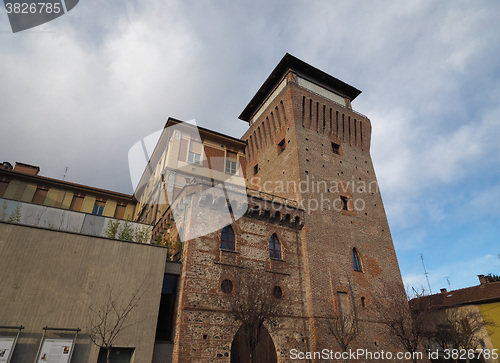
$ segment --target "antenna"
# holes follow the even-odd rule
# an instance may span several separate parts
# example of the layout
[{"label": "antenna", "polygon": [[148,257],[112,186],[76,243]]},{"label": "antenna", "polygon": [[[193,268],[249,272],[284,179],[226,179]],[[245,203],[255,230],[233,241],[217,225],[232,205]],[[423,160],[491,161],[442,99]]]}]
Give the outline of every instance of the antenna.
[{"label": "antenna", "polygon": [[448,290],[451,291],[451,289],[450,278],[448,277],[446,277],[447,282],[448,286]]},{"label": "antenna", "polygon": [[421,252],[421,257],[424,273],[426,277],[427,282],[429,289],[431,295],[432,293],[432,292],[428,277],[428,272],[427,272],[425,267],[423,254]]},{"label": "antenna", "polygon": [[70,167],[66,167],[65,170],[63,177],[62,181],[63,180],[64,181],[66,177],[67,172],[69,168]]}]

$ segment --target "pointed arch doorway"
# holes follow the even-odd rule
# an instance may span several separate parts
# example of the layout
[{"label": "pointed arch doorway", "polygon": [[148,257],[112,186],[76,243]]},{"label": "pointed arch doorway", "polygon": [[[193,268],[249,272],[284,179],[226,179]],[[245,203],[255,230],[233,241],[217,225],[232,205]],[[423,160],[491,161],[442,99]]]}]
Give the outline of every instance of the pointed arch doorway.
[{"label": "pointed arch doorway", "polygon": [[277,363],[277,358],[276,349],[272,338],[267,329],[263,326],[260,327],[259,339],[253,353],[253,359],[250,358],[250,349],[245,338],[245,330],[243,326],[241,326],[235,336],[231,348],[231,363]]}]

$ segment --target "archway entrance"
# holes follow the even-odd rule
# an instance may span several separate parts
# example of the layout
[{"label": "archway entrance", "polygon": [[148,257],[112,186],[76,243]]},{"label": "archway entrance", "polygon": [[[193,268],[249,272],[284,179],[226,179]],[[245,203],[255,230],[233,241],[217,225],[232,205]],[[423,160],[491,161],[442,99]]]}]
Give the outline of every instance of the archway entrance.
[{"label": "archway entrance", "polygon": [[259,340],[254,350],[253,359],[250,359],[250,349],[245,338],[245,329],[241,326],[235,336],[231,348],[231,363],[277,363],[277,356],[274,343],[267,329],[262,325],[259,336]]}]

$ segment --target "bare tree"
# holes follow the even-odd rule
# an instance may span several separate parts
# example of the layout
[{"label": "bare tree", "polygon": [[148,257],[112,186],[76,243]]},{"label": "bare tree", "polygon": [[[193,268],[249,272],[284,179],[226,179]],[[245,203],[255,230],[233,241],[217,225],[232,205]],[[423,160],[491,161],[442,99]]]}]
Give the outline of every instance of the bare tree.
[{"label": "bare tree", "polygon": [[132,294],[128,299],[122,299],[119,294],[114,294],[111,288],[108,289],[108,295],[106,301],[101,305],[97,306],[90,304],[83,304],[87,306],[89,312],[88,319],[88,328],[91,340],[97,347],[102,348],[106,351],[106,363],[110,362],[112,348],[116,340],[121,333],[128,328],[140,322],[141,321],[130,321],[131,312],[138,307],[141,297],[140,293],[142,288],[142,283]]},{"label": "bare tree", "polygon": [[249,351],[249,361],[253,362],[255,358],[255,349],[262,337],[264,323],[272,325],[277,324],[278,318],[285,310],[286,301],[284,302],[283,294],[277,278],[264,271],[247,270],[241,272],[235,277],[234,284],[234,290],[225,294],[225,299],[228,307],[234,319],[241,324],[240,328],[243,334],[244,341]]},{"label": "bare tree", "polygon": [[431,338],[441,346],[451,347],[457,349],[473,350],[480,347],[481,331],[487,331],[487,328],[494,325],[491,321],[484,320],[481,313],[473,307],[452,307],[435,311],[433,315],[435,323]]},{"label": "bare tree", "polygon": [[347,351],[351,342],[357,337],[358,333],[358,325],[356,317],[353,313],[340,313],[328,320],[328,327],[330,332],[339,345],[343,352]]},{"label": "bare tree", "polygon": [[423,343],[423,339],[429,336],[430,326],[430,306],[428,300],[424,299],[416,299],[412,300],[411,309],[408,302],[408,296],[397,286],[385,285],[383,289],[376,295],[380,295],[373,302],[375,321],[385,326],[388,331],[389,338],[412,354],[413,362],[418,361],[416,352],[420,351]]}]

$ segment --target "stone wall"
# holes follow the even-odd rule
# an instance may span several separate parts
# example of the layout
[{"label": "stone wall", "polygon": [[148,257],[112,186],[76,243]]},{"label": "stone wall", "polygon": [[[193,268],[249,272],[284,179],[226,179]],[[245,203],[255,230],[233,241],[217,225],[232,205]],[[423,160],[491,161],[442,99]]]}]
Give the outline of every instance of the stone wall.
[{"label": "stone wall", "polygon": [[[282,307],[276,315],[276,324],[265,324],[272,338],[280,361],[288,356],[290,349],[297,348],[307,350],[309,338],[303,303],[304,289],[301,279],[301,267],[299,241],[299,232],[302,225],[303,211],[284,207],[262,199],[249,197],[248,210],[244,216],[230,224],[235,232],[236,240],[234,251],[221,249],[221,229],[204,236],[189,240],[183,243],[182,269],[173,361],[178,362],[206,362],[213,361],[230,362],[231,344],[242,322],[236,320],[231,312],[229,300],[241,285],[249,283],[244,279],[257,279],[268,286],[269,299],[275,299],[277,304]],[[281,246],[281,259],[270,259],[269,248],[269,239],[274,233],[278,236]],[[205,205],[203,212],[208,223],[218,224],[217,217],[224,218],[212,210],[217,204]],[[226,294],[221,287],[223,280],[230,280],[235,290]],[[273,297],[274,286],[280,286],[284,296],[280,299]],[[175,220],[179,229],[188,226],[188,219],[180,221]],[[200,204],[195,198],[191,197],[190,202]]]}]

